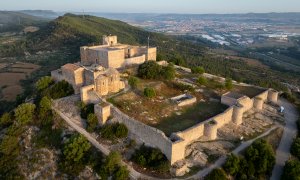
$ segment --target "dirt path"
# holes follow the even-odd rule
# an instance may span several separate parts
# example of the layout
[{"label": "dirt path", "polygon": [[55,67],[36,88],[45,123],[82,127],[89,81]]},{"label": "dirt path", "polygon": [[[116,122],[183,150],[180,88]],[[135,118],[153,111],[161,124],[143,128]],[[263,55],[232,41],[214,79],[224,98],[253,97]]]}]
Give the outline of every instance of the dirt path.
[{"label": "dirt path", "polygon": [[285,108],[284,117],[285,115],[285,120],[286,126],[285,124],[283,135],[281,139],[280,143],[276,151],[276,163],[273,169],[272,173],[271,180],[278,180],[280,179],[283,172],[283,168],[285,163],[289,158],[290,154],[290,149],[294,139],[296,137],[297,133],[297,125],[296,123],[298,119],[298,114],[296,108],[290,103],[285,100],[281,99],[280,98],[279,104]]}]

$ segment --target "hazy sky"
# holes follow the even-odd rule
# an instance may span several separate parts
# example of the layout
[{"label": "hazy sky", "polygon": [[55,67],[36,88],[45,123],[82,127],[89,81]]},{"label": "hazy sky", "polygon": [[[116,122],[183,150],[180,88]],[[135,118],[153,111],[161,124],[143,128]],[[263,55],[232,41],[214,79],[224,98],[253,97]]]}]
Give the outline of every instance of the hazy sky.
[{"label": "hazy sky", "polygon": [[300,0],[0,0],[0,10],[12,10],[35,9],[45,9],[59,11],[82,11],[107,12],[139,12],[170,13],[236,13],[259,12],[300,12]]}]

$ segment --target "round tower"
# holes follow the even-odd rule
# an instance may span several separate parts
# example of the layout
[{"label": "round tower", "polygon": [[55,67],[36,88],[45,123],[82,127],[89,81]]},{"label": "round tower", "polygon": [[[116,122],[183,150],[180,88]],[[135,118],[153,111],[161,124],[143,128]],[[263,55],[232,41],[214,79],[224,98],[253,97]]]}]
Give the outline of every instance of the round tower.
[{"label": "round tower", "polygon": [[262,110],[263,108],[264,100],[263,102],[262,98],[257,97],[259,98],[254,98],[254,101],[253,106],[255,109]]},{"label": "round tower", "polygon": [[243,120],[244,107],[240,105],[235,105],[233,108],[232,120],[234,124],[238,125],[242,124]]},{"label": "round tower", "polygon": [[205,124],[204,129],[204,135],[210,140],[215,140],[217,137],[217,132],[218,128],[217,123],[214,119],[213,121],[211,121]]},{"label": "round tower", "polygon": [[277,103],[278,99],[278,92],[272,89],[271,88],[268,92],[268,101],[273,103]]}]

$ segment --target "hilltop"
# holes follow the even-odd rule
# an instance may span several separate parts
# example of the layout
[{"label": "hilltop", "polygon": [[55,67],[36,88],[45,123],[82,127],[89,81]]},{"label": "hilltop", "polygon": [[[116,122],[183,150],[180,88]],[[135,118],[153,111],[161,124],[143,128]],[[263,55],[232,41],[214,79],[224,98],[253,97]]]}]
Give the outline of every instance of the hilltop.
[{"label": "hilltop", "polygon": [[50,48],[55,48],[66,47],[74,49],[74,53],[78,52],[80,46],[91,44],[98,44],[104,35],[113,34],[118,36],[120,42],[135,45],[147,45],[149,36],[150,40],[150,46],[157,46],[161,53],[165,56],[177,57],[180,53],[180,49],[187,46],[191,47],[202,54],[202,52],[205,48],[201,45],[194,45],[191,43],[180,41],[172,37],[157,33],[149,32],[137,27],[132,26],[124,22],[116,20],[111,20],[104,18],[87,15],[82,15],[66,14],[52,21],[46,26],[36,33],[30,35],[29,40],[34,42],[34,48],[46,50]]}]

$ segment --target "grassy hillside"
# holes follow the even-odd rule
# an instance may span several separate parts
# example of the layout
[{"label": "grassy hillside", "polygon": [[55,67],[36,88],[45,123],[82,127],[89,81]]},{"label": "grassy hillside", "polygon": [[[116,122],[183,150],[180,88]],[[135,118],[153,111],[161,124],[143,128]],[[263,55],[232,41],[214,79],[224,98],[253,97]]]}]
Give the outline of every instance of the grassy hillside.
[{"label": "grassy hillside", "polygon": [[23,29],[24,27],[29,26],[38,26],[45,23],[46,22],[48,22],[48,20],[43,18],[33,16],[19,12],[11,11],[0,11],[0,32],[11,31],[19,31]]}]

